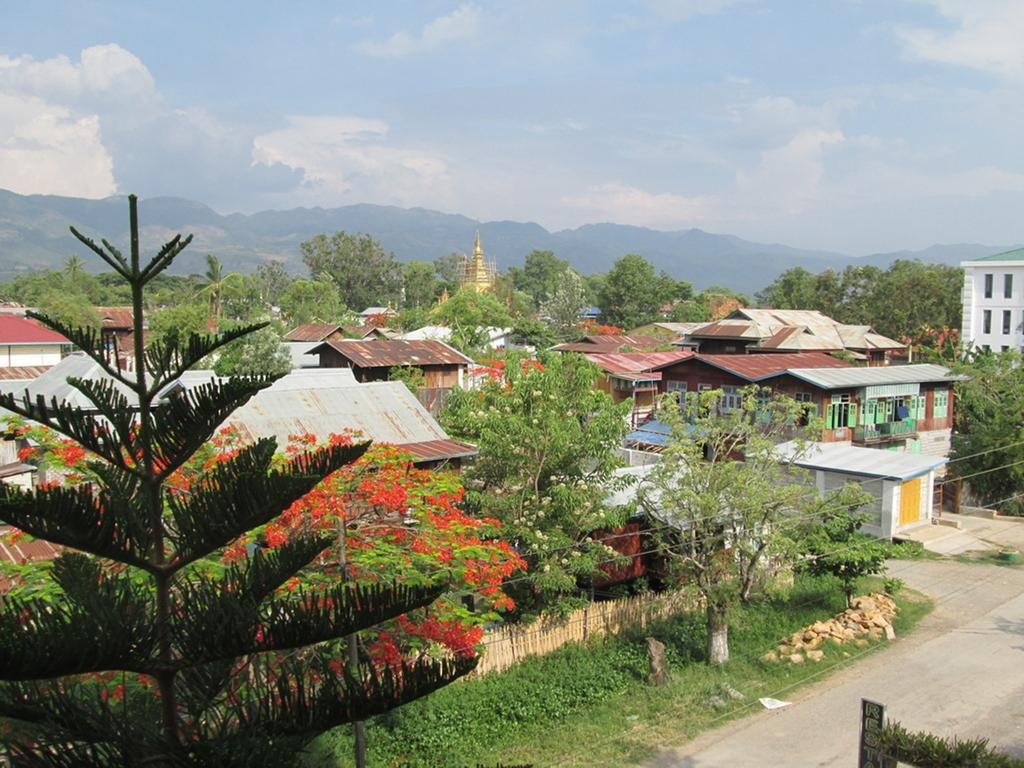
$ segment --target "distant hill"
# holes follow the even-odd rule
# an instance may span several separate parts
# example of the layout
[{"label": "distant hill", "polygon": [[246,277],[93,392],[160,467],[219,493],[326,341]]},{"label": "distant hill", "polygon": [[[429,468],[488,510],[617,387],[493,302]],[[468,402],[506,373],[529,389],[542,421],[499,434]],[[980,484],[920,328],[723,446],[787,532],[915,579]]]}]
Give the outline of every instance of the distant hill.
[{"label": "distant hill", "polygon": [[[319,208],[223,215],[200,203],[180,198],[160,197],[140,201],[143,245],[149,252],[177,232],[193,233],[196,241],[177,260],[173,270],[180,273],[203,272],[205,253],[216,253],[230,270],[249,272],[261,263],[279,259],[292,272],[303,273],[298,244],[318,234],[341,230],[370,233],[401,260],[431,259],[456,251],[468,251],[479,228],[486,253],[502,268],[520,264],[532,249],[552,250],[584,274],[607,271],[615,260],[626,253],[641,253],[659,268],[700,288],[717,284],[750,294],[769,284],[781,272],[798,264],[814,272],[856,263],[886,266],[898,257],[950,264],[1003,250],[1012,246],[938,245],[917,252],[901,251],[858,258],[836,252],[799,249],[779,244],[764,244],[694,229],[670,232],[607,223],[551,232],[537,224],[508,221],[479,222],[468,217],[417,208],[410,209],[363,204],[331,209]],[[71,253],[81,256],[92,270],[104,268],[100,260],[80,246],[67,229],[71,224],[87,235],[107,238],[119,247],[127,249],[127,207],[123,196],[97,200],[41,195],[24,196],[0,189],[0,281],[28,270],[60,266]]]}]

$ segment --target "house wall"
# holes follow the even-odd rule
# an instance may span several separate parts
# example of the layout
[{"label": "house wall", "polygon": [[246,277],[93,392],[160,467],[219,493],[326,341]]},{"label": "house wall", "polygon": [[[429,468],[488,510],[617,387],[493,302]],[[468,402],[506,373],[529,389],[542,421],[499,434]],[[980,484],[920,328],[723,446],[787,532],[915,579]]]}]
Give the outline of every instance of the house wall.
[{"label": "house wall", "polygon": [[[961,332],[962,343],[967,347],[988,348],[996,352],[1006,349],[1024,350],[1024,261],[993,261],[964,266],[964,282],[962,291],[963,317]],[[1009,299],[1004,295],[1004,280],[1006,275],[1012,275],[1012,290]],[[985,275],[992,275],[992,297],[985,298]],[[1011,312],[1009,333],[1003,334],[1003,311]],[[989,333],[984,332],[984,313],[987,309],[991,314],[991,325]]]},{"label": "house wall", "polygon": [[39,366],[50,366],[58,364],[69,347],[65,345],[54,344],[42,345],[0,344],[0,367]]}]

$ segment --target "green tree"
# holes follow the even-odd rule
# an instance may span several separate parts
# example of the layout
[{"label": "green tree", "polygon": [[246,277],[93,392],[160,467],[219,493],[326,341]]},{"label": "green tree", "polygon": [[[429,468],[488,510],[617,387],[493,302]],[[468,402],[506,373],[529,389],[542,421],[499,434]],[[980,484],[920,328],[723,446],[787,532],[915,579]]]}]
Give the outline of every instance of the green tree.
[{"label": "green tree", "polygon": [[248,375],[265,375],[278,376],[289,372],[293,366],[290,352],[283,345],[283,340],[280,328],[272,324],[266,327],[251,333],[226,345],[217,356],[213,368],[216,373],[223,376]]},{"label": "green tree", "polygon": [[345,322],[352,316],[342,302],[336,286],[331,282],[316,280],[295,279],[279,298],[279,305],[282,313],[293,326],[313,322]]},{"label": "green tree", "polygon": [[613,471],[620,464],[616,451],[626,431],[625,405],[615,405],[607,394],[594,388],[600,371],[581,356],[541,352],[535,362],[513,352],[506,357],[501,375],[488,380],[477,390],[452,390],[441,418],[447,432],[478,444],[480,455],[466,473],[467,503],[480,514],[499,518],[505,538],[519,549],[529,564],[529,578],[518,585],[518,604],[526,610],[559,610],[579,604],[583,595],[576,582],[596,575],[598,563],[609,560],[609,548],[591,539],[592,532],[624,522],[622,513],[605,507],[606,494],[615,486]]},{"label": "green tree", "polygon": [[260,297],[266,306],[278,306],[281,298],[293,280],[280,261],[269,261],[258,266],[252,277]]},{"label": "green tree", "polygon": [[176,335],[199,334],[206,331],[208,323],[208,306],[193,302],[166,307],[153,312],[149,317],[149,331],[157,339],[168,339]]},{"label": "green tree", "polygon": [[515,289],[530,296],[534,306],[538,307],[551,298],[562,280],[563,275],[569,267],[569,262],[559,258],[551,251],[543,250],[534,250],[526,258],[522,269],[515,268],[510,271]]},{"label": "green tree", "polygon": [[402,269],[392,253],[384,251],[379,242],[369,235],[348,233],[340,230],[332,235],[319,235],[299,245],[302,258],[312,277],[319,280],[324,275],[328,276],[336,285],[344,303],[357,311],[372,306],[397,305],[402,287]]},{"label": "green tree", "polygon": [[512,318],[508,311],[493,294],[466,289],[460,290],[445,302],[435,307],[430,313],[431,322],[452,328],[452,345],[461,350],[474,350],[482,348],[487,342],[486,329],[490,327],[504,328],[512,325]]},{"label": "green tree", "polygon": [[202,766],[295,765],[307,743],[326,729],[378,713],[440,687],[472,666],[471,659],[438,664],[400,662],[392,672],[355,662],[345,674],[321,645],[432,602],[444,587],[360,586],[337,582],[317,593],[283,586],[337,542],[334,536],[306,530],[271,552],[258,551],[226,564],[219,558],[228,544],[273,520],[325,478],[361,456],[367,444],[332,444],[274,465],[275,440],[261,440],[226,457],[211,474],[183,490],[170,478],[211,439],[225,417],[274,380],[267,376],[238,376],[196,388],[185,396],[166,392],[183,371],[255,327],[213,336],[170,337],[143,355],[144,289],[192,240],[176,236],[146,265],[139,259],[136,197],[129,196],[132,250],[127,258],[71,231],[122,276],[132,291],[137,370],[127,374],[108,367],[96,334],[49,321],[106,369],[118,388],[72,381],[97,407],[98,413],[58,408],[11,395],[0,395],[4,409],[63,434],[91,453],[91,484],[26,491],[4,483],[0,488],[0,520],[67,549],[48,569],[54,590],[44,596],[6,596],[1,607],[0,713],[5,725],[0,741],[13,764],[49,766]]},{"label": "green tree", "polygon": [[208,329],[214,332],[218,330],[222,312],[223,301],[227,295],[239,291],[242,286],[242,276],[237,273],[225,273],[219,259],[215,255],[207,254],[206,258],[207,268],[203,276],[203,286],[200,290],[200,294],[207,301],[208,309]]},{"label": "green tree", "polygon": [[40,311],[63,322],[75,325],[97,329],[101,328],[101,318],[87,297],[82,294],[62,291],[50,291],[38,297],[36,305]]},{"label": "green tree", "polygon": [[[860,533],[860,529],[870,517],[845,506],[836,506],[824,511],[820,520],[815,520],[800,545],[799,569],[815,575],[831,576],[839,581],[849,607],[860,579],[867,576],[883,573],[885,569],[886,547],[876,538]],[[863,491],[855,486],[847,492],[852,495]]]},{"label": "green tree", "polygon": [[459,280],[462,261],[462,256],[458,253],[453,253],[436,258],[433,262],[436,277],[440,285],[440,290],[445,290],[450,294],[456,293],[460,285]]},{"label": "green tree", "polygon": [[411,366],[396,366],[389,369],[388,379],[392,381],[402,381],[406,386],[414,395],[418,394],[419,390],[426,386],[426,378],[422,368]]},{"label": "green tree", "polygon": [[588,307],[586,292],[582,278],[574,269],[566,268],[561,274],[549,297],[541,306],[541,314],[547,321],[558,338],[564,340],[577,335],[580,325],[580,313]]},{"label": "green tree", "polygon": [[436,276],[434,265],[426,261],[413,260],[404,265],[403,271],[404,289],[404,307],[429,307],[434,304],[441,291],[440,284]]},{"label": "green tree", "polygon": [[[721,391],[694,393],[681,409],[676,399],[663,399],[658,416],[670,427],[670,439],[650,476],[650,486],[641,489],[641,505],[651,517],[665,524],[659,533],[666,558],[703,596],[706,608],[707,660],[714,665],[728,661],[728,613],[737,600],[747,600],[771,559],[776,564],[794,556],[794,539],[800,519],[823,510],[823,499],[803,472],[781,462],[775,446],[791,433],[803,414],[802,404],[766,389],[750,387],[724,411]],[[794,461],[810,449],[810,444],[800,439],[792,457]],[[827,497],[828,504],[851,503],[844,492]]]},{"label": "green tree", "polygon": [[616,261],[603,284],[599,298],[603,322],[629,329],[660,319],[660,306],[672,298],[669,292],[673,289],[663,275],[657,275],[651,263],[640,255],[629,254]]},{"label": "green tree", "polygon": [[966,477],[972,493],[982,505],[993,505],[1004,513],[1021,514],[1024,510],[1024,502],[1018,497],[1024,487],[1024,426],[1024,358],[1015,350],[997,354],[978,352],[970,355],[953,370],[969,378],[955,385],[955,428],[952,435],[952,460],[956,461],[957,474]]}]

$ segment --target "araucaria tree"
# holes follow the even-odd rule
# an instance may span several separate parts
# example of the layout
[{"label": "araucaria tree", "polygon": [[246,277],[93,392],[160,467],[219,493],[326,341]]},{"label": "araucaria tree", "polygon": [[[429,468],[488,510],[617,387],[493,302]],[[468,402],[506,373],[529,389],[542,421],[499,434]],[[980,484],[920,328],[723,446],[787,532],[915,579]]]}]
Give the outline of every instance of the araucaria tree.
[{"label": "araucaria tree", "polygon": [[274,461],[274,439],[261,440],[225,455],[209,473],[184,486],[169,482],[232,411],[273,381],[269,376],[240,376],[182,390],[174,384],[188,367],[254,326],[216,335],[167,336],[143,347],[143,290],[191,240],[174,237],[147,265],[140,262],[136,198],[129,197],[131,250],[127,258],[105,240],[101,246],[72,230],[80,240],[108,263],[130,287],[135,320],[135,371],[123,372],[106,362],[98,333],[38,318],[69,338],[107,371],[110,383],[70,380],[95,408],[85,411],[59,403],[0,396],[0,406],[67,436],[91,454],[88,482],[27,490],[0,484],[0,520],[67,549],[51,566],[55,590],[44,597],[6,595],[0,603],[0,716],[5,721],[1,738],[14,764],[56,766],[237,766],[294,764],[305,743],[327,728],[376,714],[444,685],[473,666],[473,656],[409,664],[397,658],[385,667],[341,662],[324,652],[325,644],[431,603],[444,588],[422,580],[418,585],[332,583],[313,590],[294,577],[335,545],[334,534],[309,525],[283,543],[226,561],[219,556],[249,532],[271,522],[329,475],[359,458],[367,445],[343,441]]},{"label": "araucaria tree", "polygon": [[[715,391],[692,394],[681,406],[669,397],[660,404],[659,417],[671,427],[671,437],[652,473],[649,485],[640,489],[641,507],[662,524],[657,528],[668,562],[676,567],[684,579],[698,589],[706,604],[707,660],[720,665],[729,659],[728,632],[729,609],[739,600],[747,601],[768,567],[778,564],[794,554],[794,539],[801,521],[826,510],[829,505],[857,503],[856,489],[844,489],[823,498],[801,471],[781,461],[777,446],[805,416],[800,403],[752,386],[738,396]],[[790,462],[814,448],[812,443],[798,439],[785,454]]]}]

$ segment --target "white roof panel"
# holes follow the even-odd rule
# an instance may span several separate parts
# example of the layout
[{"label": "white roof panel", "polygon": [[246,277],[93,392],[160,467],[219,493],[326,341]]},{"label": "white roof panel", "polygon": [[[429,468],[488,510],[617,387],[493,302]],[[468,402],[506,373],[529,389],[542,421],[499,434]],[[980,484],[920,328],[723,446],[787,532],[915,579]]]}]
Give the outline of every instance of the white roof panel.
[{"label": "white roof panel", "polygon": [[947,367],[933,364],[914,364],[874,367],[826,368],[801,368],[788,369],[787,373],[822,389],[839,389],[894,384],[954,381],[961,380],[965,377],[953,374]]},{"label": "white roof panel", "polygon": [[947,463],[948,458],[853,446],[847,443],[812,443],[806,452],[794,459],[800,451],[797,442],[787,442],[776,447],[776,452],[782,460],[807,469],[830,471],[862,476],[900,480],[906,480],[922,475]]}]

